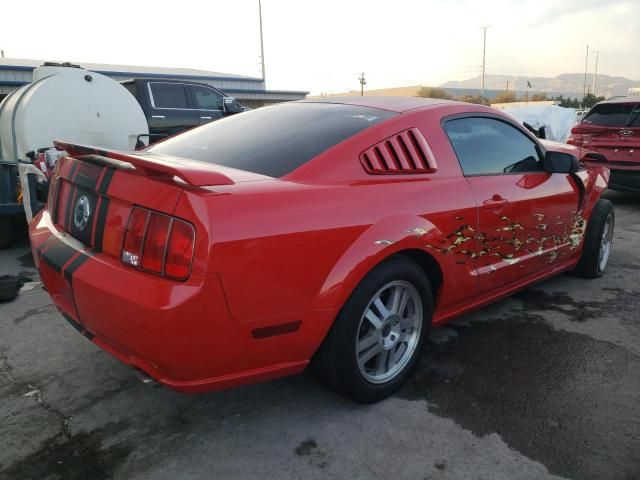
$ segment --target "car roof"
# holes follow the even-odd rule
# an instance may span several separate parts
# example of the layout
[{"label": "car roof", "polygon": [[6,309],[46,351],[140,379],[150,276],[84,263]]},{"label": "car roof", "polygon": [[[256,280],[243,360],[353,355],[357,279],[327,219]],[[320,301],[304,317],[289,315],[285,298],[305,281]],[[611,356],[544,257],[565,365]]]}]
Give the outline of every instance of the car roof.
[{"label": "car roof", "polygon": [[623,96],[619,97],[613,97],[609,99],[599,102],[600,104],[611,103],[640,103],[640,96]]},{"label": "car roof", "polygon": [[447,100],[419,97],[397,96],[340,96],[338,97],[329,97],[317,99],[301,100],[300,103],[326,103],[352,105],[382,109],[400,113],[419,108],[438,105],[457,103]]}]

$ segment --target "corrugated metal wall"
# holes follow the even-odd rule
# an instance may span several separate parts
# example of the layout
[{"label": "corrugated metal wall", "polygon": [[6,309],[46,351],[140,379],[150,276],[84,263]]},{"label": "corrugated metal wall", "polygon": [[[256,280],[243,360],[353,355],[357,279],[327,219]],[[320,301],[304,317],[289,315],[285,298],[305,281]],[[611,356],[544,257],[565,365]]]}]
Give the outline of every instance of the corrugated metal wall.
[{"label": "corrugated metal wall", "polygon": [[[163,80],[176,80],[189,81],[209,84],[236,98],[242,103],[253,108],[272,103],[297,100],[305,98],[307,92],[270,90],[265,90],[264,80],[247,77],[211,77],[187,76],[160,74],[141,74],[122,72],[111,72],[96,70],[99,73],[104,74],[118,81],[127,80],[135,78],[145,78]],[[32,80],[32,68],[18,66],[11,68],[3,65],[0,69],[0,98]]]}]

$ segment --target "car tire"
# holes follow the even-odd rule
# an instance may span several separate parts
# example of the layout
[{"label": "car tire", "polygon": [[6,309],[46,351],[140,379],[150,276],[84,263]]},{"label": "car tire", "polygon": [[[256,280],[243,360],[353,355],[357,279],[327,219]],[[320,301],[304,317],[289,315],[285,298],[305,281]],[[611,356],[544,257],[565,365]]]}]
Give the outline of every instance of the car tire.
[{"label": "car tire", "polygon": [[357,286],[339,313],[329,333],[313,360],[313,368],[333,389],[360,403],[371,403],[384,399],[399,389],[411,374],[423,350],[431,326],[433,303],[429,280],[424,271],[411,259],[398,255],[387,260],[374,268]]},{"label": "car tire", "polygon": [[10,217],[6,216],[0,216],[0,250],[8,248],[12,244],[13,230],[13,225]]},{"label": "car tire", "polygon": [[612,244],[615,221],[615,216],[613,204],[609,200],[603,199],[599,199],[595,205],[586,229],[583,250],[578,264],[574,271],[574,273],[583,278],[596,278],[603,275],[607,264]]}]

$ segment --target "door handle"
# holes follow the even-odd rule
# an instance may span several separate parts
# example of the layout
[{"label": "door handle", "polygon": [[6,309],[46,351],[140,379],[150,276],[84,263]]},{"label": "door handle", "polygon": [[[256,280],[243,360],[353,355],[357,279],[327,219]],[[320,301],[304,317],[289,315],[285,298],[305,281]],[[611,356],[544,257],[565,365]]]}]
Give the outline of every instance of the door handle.
[{"label": "door handle", "polygon": [[483,202],[483,206],[491,208],[495,208],[503,206],[508,203],[508,200],[502,197],[498,194],[493,194],[492,198],[488,199]]},{"label": "door handle", "polygon": [[199,118],[206,120],[210,120],[213,118],[209,116],[202,116]]},{"label": "door handle", "polygon": [[163,115],[152,115],[152,118],[157,119],[165,119],[165,116]]}]

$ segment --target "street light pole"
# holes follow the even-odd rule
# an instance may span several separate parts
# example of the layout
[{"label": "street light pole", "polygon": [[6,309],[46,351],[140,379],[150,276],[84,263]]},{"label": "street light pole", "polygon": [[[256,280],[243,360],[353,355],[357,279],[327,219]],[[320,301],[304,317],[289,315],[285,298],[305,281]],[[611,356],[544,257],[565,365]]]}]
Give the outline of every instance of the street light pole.
[{"label": "street light pole", "polygon": [[365,95],[364,94],[364,85],[367,83],[365,79],[365,74],[363,71],[358,79],[360,83],[361,87],[361,96]]},{"label": "street light pole", "polygon": [[484,98],[485,84],[485,77],[486,55],[486,33],[489,26],[480,27],[483,29],[483,47],[482,66],[482,70],[481,91],[481,98]]},{"label": "street light pole", "polygon": [[599,50],[595,50],[596,55],[595,66],[593,81],[592,90],[593,95],[596,96],[596,81],[598,70],[598,66]]},{"label": "street light pole", "polygon": [[586,48],[585,69],[584,79],[583,96],[583,107],[586,100],[587,90],[587,75],[588,65],[589,49],[589,45],[587,45]]},{"label": "street light pole", "polygon": [[264,56],[263,31],[262,12],[261,4],[261,0],[258,0],[259,8],[259,15],[260,37],[261,59],[262,79],[266,89],[265,61]]}]

